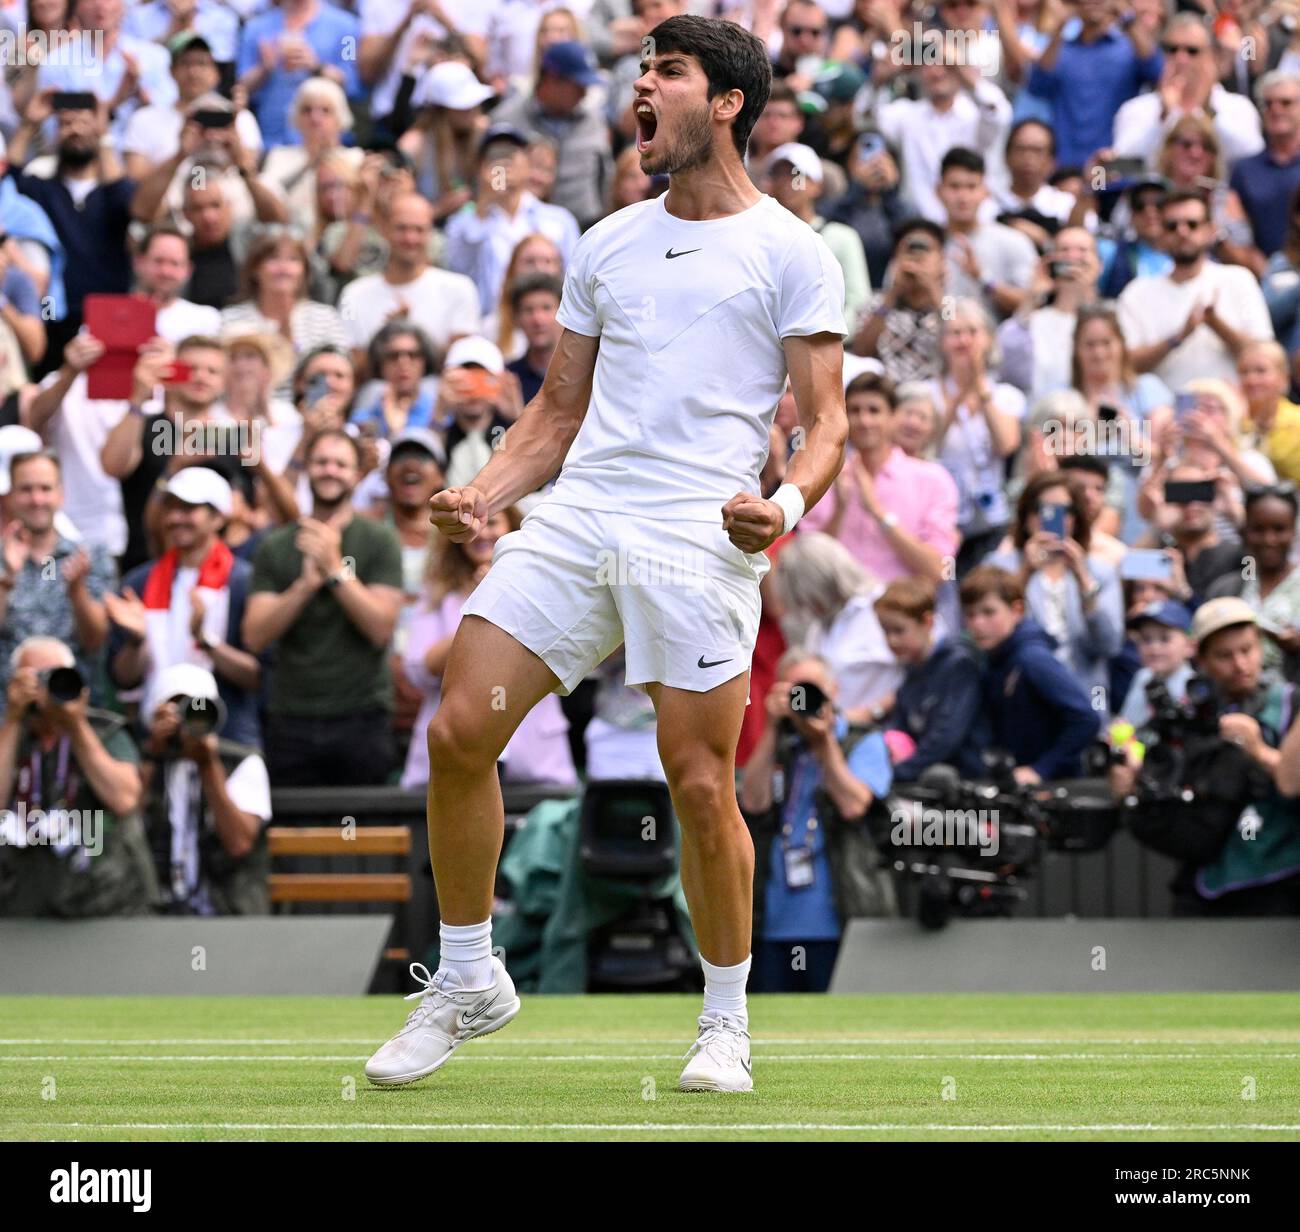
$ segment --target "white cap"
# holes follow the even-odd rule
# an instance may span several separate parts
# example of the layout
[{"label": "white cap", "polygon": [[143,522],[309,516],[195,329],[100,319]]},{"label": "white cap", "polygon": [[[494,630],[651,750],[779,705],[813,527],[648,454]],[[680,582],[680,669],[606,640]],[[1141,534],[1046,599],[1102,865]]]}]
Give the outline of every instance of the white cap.
[{"label": "white cap", "polygon": [[0,428],[0,496],[6,495],[11,491],[10,468],[11,459],[20,454],[39,452],[45,448],[42,438],[33,430],[21,425],[12,424]]},{"label": "white cap", "polygon": [[189,663],[175,663],[166,668],[156,676],[149,691],[150,701],[148,708],[150,715],[162,704],[176,697],[198,698],[215,705],[218,718],[215,729],[223,728],[227,714],[225,705],[220,697],[216,679],[211,671],[197,664]]},{"label": "white cap", "polygon": [[210,505],[227,518],[232,512],[232,493],[229,483],[217,472],[205,466],[189,466],[181,469],[171,478],[166,487],[167,493],[190,505]]},{"label": "white cap", "polygon": [[773,150],[766,161],[765,170],[769,172],[779,162],[788,162],[798,171],[814,182],[819,183],[823,182],[823,168],[820,158],[808,145],[791,142],[780,145]]},{"label": "white cap", "polygon": [[415,107],[435,105],[455,110],[467,110],[480,105],[494,96],[494,91],[479,81],[469,66],[459,61],[443,61],[427,69],[412,92],[411,105]]},{"label": "white cap", "polygon": [[444,369],[448,369],[472,364],[481,366],[496,375],[501,375],[505,367],[503,356],[499,348],[489,340],[480,336],[471,335],[458,338],[448,349],[444,362]]}]

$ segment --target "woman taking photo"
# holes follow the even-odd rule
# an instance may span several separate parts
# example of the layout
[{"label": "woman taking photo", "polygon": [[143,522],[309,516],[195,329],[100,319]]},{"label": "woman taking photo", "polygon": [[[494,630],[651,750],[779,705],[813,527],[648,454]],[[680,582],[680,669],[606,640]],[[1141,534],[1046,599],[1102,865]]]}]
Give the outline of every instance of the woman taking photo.
[{"label": "woman taking photo", "polygon": [[1028,480],[1018,500],[1011,541],[984,562],[1019,575],[1025,590],[1027,613],[1057,640],[1057,656],[1093,697],[1106,697],[1109,684],[1109,660],[1120,651],[1124,637],[1124,610],[1121,584],[1116,570],[1089,550],[1091,525],[1081,482],[1070,474],[1047,472]]},{"label": "woman taking photo", "polygon": [[1014,386],[992,382],[988,372],[997,366],[992,323],[984,307],[973,299],[958,299],[953,306],[951,316],[943,322],[939,340],[942,374],[932,385],[934,401],[939,410],[936,459],[951,473],[958,490],[958,527],[964,539],[956,561],[958,579],[1000,543],[1011,515],[1004,490],[1005,460],[1019,449],[1025,398]]},{"label": "woman taking photo", "polygon": [[[423,693],[423,701],[412,732],[424,731],[440,703],[441,683],[464,604],[489,569],[497,540],[520,527],[519,510],[512,508],[494,515],[477,538],[467,543],[455,543],[434,535],[426,577],[426,596],[409,621],[403,664],[407,680]],[[527,714],[502,753],[505,780],[542,781],[570,787],[577,782],[568,739],[568,725],[556,694],[550,693]],[[427,742],[419,737],[412,739],[400,785],[408,790],[427,786],[429,774]]]}]

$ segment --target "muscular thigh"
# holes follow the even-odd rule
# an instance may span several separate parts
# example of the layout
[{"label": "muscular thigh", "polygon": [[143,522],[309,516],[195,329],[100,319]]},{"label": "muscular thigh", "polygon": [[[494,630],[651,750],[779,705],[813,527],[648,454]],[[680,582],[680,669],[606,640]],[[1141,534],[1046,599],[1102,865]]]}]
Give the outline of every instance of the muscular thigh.
[{"label": "muscular thigh", "polygon": [[479,748],[493,746],[499,753],[527,713],[559,684],[558,678],[535,653],[528,649],[507,632],[479,616],[466,616],[458,627],[448,659],[437,718],[449,725],[460,740]]},{"label": "muscular thigh", "polygon": [[749,674],[746,670],[707,692],[699,692],[653,683],[645,686],[656,708],[658,743],[661,759],[670,777],[703,761],[734,771],[734,759],[749,690]]}]

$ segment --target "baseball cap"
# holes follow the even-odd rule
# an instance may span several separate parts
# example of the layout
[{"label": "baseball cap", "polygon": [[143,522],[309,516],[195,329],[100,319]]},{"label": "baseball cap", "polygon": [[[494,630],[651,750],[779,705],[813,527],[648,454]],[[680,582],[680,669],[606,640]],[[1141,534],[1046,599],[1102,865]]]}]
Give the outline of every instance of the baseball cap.
[{"label": "baseball cap", "polygon": [[1174,600],[1165,600],[1149,604],[1129,618],[1126,623],[1128,628],[1132,629],[1143,623],[1152,622],[1184,632],[1188,631],[1192,622],[1192,615],[1189,609],[1183,604]]},{"label": "baseball cap", "polygon": [[847,102],[853,100],[866,82],[866,76],[854,63],[832,62],[825,65],[815,78],[813,84],[814,91],[827,101],[833,103]]},{"label": "baseball cap", "polygon": [[490,126],[484,133],[479,143],[479,149],[480,153],[488,147],[493,141],[504,140],[510,141],[522,147],[527,147],[530,143],[530,139],[527,134],[517,127],[507,123],[498,123]]},{"label": "baseball cap", "polygon": [[229,516],[232,509],[232,492],[229,483],[215,471],[205,467],[192,466],[182,468],[171,478],[166,487],[166,492],[186,504],[193,505],[208,504],[224,516]]},{"label": "baseball cap", "polygon": [[801,143],[791,142],[776,147],[768,157],[765,168],[769,173],[779,162],[788,162],[799,172],[815,183],[821,183],[823,179],[823,170],[820,158],[810,147]]},{"label": "baseball cap", "polygon": [[207,51],[215,60],[215,56],[209,42],[200,34],[190,31],[185,31],[174,37],[167,45],[173,63],[185,52],[196,50]]},{"label": "baseball cap", "polygon": [[1192,636],[1198,647],[1210,636],[1226,628],[1243,624],[1258,625],[1257,614],[1242,598],[1226,596],[1206,601],[1196,612],[1191,628]]},{"label": "baseball cap", "polygon": [[1155,189],[1166,193],[1170,187],[1169,182],[1161,176],[1151,173],[1144,173],[1136,178],[1133,182],[1127,185],[1125,189],[1125,195],[1131,198],[1139,193]]},{"label": "baseball cap", "polygon": [[40,452],[46,448],[42,439],[34,430],[21,425],[11,424],[0,428],[0,496],[7,495],[11,489],[10,464],[13,458],[21,454]]},{"label": "baseball cap", "polygon": [[215,706],[217,714],[216,730],[223,729],[227,715],[225,704],[220,697],[216,679],[210,670],[194,663],[175,663],[159,672],[149,691],[150,700],[148,709],[151,714],[163,703],[177,697],[186,697],[198,699]]},{"label": "baseball cap", "polygon": [[540,66],[540,71],[563,77],[578,84],[590,87],[600,83],[602,79],[588,50],[583,44],[575,41],[564,41],[549,45],[543,54]]},{"label": "baseball cap", "polygon": [[412,446],[423,450],[429,454],[441,465],[445,465],[446,459],[445,451],[442,441],[431,429],[419,427],[410,427],[401,432],[391,443],[389,456],[391,460],[401,449]]},{"label": "baseball cap", "polygon": [[496,375],[502,374],[505,366],[503,357],[499,348],[489,340],[480,336],[472,335],[459,338],[448,349],[444,362],[444,369],[473,365],[477,365],[486,369]]},{"label": "baseball cap", "polygon": [[460,61],[444,61],[427,68],[412,93],[411,105],[415,107],[428,106],[440,106],[455,110],[468,110],[480,105],[495,95],[492,88],[480,82],[470,67]]}]

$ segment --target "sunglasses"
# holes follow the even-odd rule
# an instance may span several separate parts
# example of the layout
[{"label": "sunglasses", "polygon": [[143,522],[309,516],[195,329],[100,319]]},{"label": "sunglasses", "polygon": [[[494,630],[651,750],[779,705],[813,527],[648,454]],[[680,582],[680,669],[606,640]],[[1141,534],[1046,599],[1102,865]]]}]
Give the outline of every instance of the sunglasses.
[{"label": "sunglasses", "polygon": [[1164,230],[1169,233],[1173,233],[1186,229],[1190,231],[1194,231],[1205,225],[1208,220],[1198,220],[1177,219],[1164,221]]},{"label": "sunglasses", "polygon": [[1166,55],[1173,56],[1179,54],[1184,54],[1193,58],[1198,57],[1206,49],[1201,47],[1179,44],[1164,44],[1162,49]]}]

